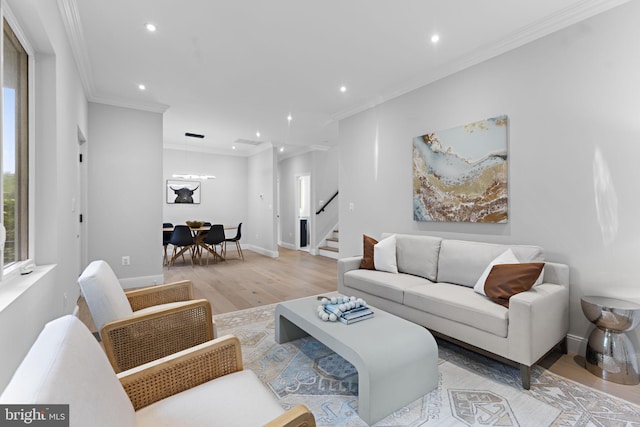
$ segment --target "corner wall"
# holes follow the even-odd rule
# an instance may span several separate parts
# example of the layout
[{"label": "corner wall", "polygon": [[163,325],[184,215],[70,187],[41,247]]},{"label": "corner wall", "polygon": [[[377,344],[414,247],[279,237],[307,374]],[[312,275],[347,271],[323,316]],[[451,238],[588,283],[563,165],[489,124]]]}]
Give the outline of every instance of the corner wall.
[{"label": "corner wall", "polygon": [[[102,259],[108,262],[125,287],[143,286],[163,282],[163,258],[161,224],[164,198],[163,184],[162,114],[89,102],[89,133],[87,137],[87,162],[89,195],[87,217],[88,241],[88,261]],[[122,266],[122,256],[130,256],[130,265]]]},{"label": "corner wall", "polygon": [[264,255],[274,257],[278,256],[276,217],[275,203],[277,159],[274,148],[269,143],[269,147],[253,155],[248,158],[247,213],[247,224],[243,226],[243,241],[253,250]]},{"label": "corner wall", "polygon": [[[505,54],[384,103],[340,122],[340,197],[341,257],[362,254],[362,233],[378,237],[383,232],[430,234],[442,237],[504,243],[541,245],[545,250],[547,259],[568,264],[571,269],[570,329],[575,351],[584,352],[583,340],[592,327],[581,312],[580,297],[584,295],[600,295],[640,301],[640,286],[636,267],[640,250],[640,200],[638,196],[640,142],[640,58],[637,49],[640,44],[640,28],[635,20],[640,14],[640,2],[630,2]],[[412,138],[430,132],[442,130],[502,114],[509,115],[509,222],[505,224],[482,224],[415,222],[412,215]]]}]

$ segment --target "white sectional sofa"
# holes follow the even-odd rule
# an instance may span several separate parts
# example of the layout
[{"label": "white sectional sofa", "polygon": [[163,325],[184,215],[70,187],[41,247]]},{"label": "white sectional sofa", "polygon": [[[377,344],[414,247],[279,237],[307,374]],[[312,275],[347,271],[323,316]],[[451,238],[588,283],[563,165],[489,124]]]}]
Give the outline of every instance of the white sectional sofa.
[{"label": "white sectional sofa", "polygon": [[[545,261],[542,248],[535,246],[494,244],[479,242],[442,239],[434,236],[396,234],[396,257],[398,273],[364,269],[359,269],[362,256],[339,259],[338,264],[338,291],[345,295],[361,297],[371,305],[421,325],[438,335],[519,367],[524,389],[530,389],[531,367],[558,343],[565,353],[569,319],[569,269],[567,265]],[[510,247],[520,263],[545,262],[542,283],[511,297],[507,308],[474,291],[473,286],[491,262]]]}]

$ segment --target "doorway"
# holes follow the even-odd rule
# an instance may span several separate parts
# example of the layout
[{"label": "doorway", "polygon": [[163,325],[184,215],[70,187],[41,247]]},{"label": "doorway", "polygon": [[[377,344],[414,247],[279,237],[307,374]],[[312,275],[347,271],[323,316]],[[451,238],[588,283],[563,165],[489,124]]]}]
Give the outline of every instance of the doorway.
[{"label": "doorway", "polygon": [[86,225],[86,220],[87,186],[86,137],[78,126],[77,132],[78,142],[78,158],[77,181],[77,197],[72,200],[72,210],[77,216],[77,248],[79,256],[79,275],[88,264],[88,251]]},{"label": "doorway", "polygon": [[305,251],[309,251],[310,245],[309,246],[310,238],[309,232],[310,226],[309,222],[311,218],[310,211],[311,200],[310,195],[310,174],[308,173],[296,175],[295,180],[295,213],[294,218],[296,218],[295,229],[295,235],[296,249]]}]

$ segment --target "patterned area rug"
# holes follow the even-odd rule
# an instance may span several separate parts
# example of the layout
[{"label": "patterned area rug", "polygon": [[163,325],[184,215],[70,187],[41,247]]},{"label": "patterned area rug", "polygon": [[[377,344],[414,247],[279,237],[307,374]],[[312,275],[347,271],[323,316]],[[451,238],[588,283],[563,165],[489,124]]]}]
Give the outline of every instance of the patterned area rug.
[{"label": "patterned area rug", "polygon": [[[381,420],[374,426],[536,426],[640,426],[640,406],[625,401],[566,379],[537,366],[533,367],[531,390],[521,389],[518,369],[510,367],[443,341],[439,341],[439,386],[432,392]],[[245,369],[252,369],[287,409],[298,404],[305,404],[313,413],[319,426],[367,426],[358,416],[358,387],[357,370],[350,364],[311,336],[281,345],[274,342],[274,305],[215,316],[219,335],[234,334],[241,340]],[[380,351],[385,351],[382,341]]]}]

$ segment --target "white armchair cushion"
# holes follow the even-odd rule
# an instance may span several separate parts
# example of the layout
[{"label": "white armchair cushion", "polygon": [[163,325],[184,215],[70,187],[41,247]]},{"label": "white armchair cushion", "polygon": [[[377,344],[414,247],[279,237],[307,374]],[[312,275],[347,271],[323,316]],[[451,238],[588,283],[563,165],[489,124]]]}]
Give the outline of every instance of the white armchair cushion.
[{"label": "white armchair cushion", "polygon": [[205,427],[252,427],[261,426],[280,415],[284,412],[273,396],[264,386],[252,371],[244,370],[221,377],[157,402],[139,410],[135,414],[137,426],[146,427],[171,427],[176,426]]},{"label": "white armchair cushion", "polygon": [[68,315],[49,322],[39,336],[0,397],[0,404],[69,404],[70,426],[119,426],[126,427],[135,425],[134,409],[126,393],[115,375],[105,354],[84,324],[74,316]]},{"label": "white armchair cushion", "polygon": [[94,321],[98,331],[101,331],[104,325],[109,322],[127,317],[132,315],[133,311],[117,277],[111,268],[105,261],[98,260],[90,263],[80,276],[78,282],[91,312]]}]

